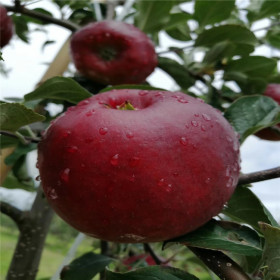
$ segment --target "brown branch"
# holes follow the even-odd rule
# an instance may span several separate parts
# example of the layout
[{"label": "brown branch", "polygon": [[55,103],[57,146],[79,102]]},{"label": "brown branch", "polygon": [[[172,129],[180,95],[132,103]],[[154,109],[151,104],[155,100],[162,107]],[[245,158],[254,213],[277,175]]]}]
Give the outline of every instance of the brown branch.
[{"label": "brown branch", "polygon": [[[35,143],[39,143],[41,139],[40,138],[36,138],[22,135],[22,136],[24,139],[25,141],[26,139],[27,144],[30,142]],[[0,135],[4,135],[10,137],[19,139],[19,137],[15,134],[11,132],[2,130],[0,130]]]},{"label": "brown branch", "polygon": [[230,258],[223,253],[219,251],[209,250],[210,249],[205,249],[194,247],[189,246],[188,248],[209,268],[221,279],[224,280],[251,280],[251,279],[243,270],[239,265]]},{"label": "brown branch", "polygon": [[76,30],[80,29],[80,26],[72,22],[66,20],[58,19],[46,14],[39,12],[27,9],[24,6],[20,5],[11,6],[7,5],[2,5],[9,11],[11,11],[15,13],[19,13],[33,18],[38,19],[44,22],[45,23],[55,24],[63,27],[68,29],[73,32],[78,31]]},{"label": "brown branch", "polygon": [[270,169],[261,171],[245,174],[241,174],[239,178],[238,185],[250,184],[251,183],[263,181],[272,179],[279,178],[280,176],[280,167]]},{"label": "brown branch", "polygon": [[1,201],[0,204],[0,211],[4,214],[8,216],[15,222],[19,229],[23,219],[23,214],[24,212],[15,207],[10,204],[6,202]]},{"label": "brown branch", "polygon": [[144,250],[149,253],[157,265],[163,264],[162,263],[162,262],[159,258],[155,253],[151,247],[148,243],[144,243],[143,246],[144,246]]}]

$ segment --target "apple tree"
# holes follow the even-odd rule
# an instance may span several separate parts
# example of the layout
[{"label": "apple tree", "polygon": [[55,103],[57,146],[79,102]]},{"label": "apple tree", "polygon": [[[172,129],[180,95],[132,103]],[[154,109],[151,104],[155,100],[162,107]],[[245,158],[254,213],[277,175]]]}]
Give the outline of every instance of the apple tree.
[{"label": "apple tree", "polygon": [[[280,232],[278,222],[251,189],[251,183],[280,177],[280,167],[244,174],[239,166],[239,148],[251,134],[272,141],[280,141],[280,94],[279,55],[277,51],[280,47],[280,6],[278,1],[237,1],[129,0],[123,1],[113,0],[95,1],[57,0],[49,1],[50,10],[28,0],[15,0],[9,4],[1,6],[1,72],[5,72],[5,46],[12,40],[19,39],[29,44],[30,25],[35,24],[39,30],[51,24],[70,30],[71,34],[49,66],[45,74],[32,92],[27,92],[21,99],[5,98],[1,101],[1,186],[13,189],[15,181],[21,188],[37,193],[30,211],[22,211],[7,202],[1,201],[1,211],[15,222],[19,231],[19,238],[5,279],[32,280],[36,277],[46,238],[55,212],[69,224],[92,237],[99,250],[89,248],[83,255],[69,260],[60,267],[59,274],[47,279],[104,279],[108,280],[135,279],[182,279],[271,280],[280,279]],[[36,187],[26,172],[27,154],[38,149],[38,162],[32,163],[40,170],[40,186]],[[158,70],[174,83],[172,90],[163,87],[160,79],[150,79]],[[275,56],[257,54],[262,47],[276,52]],[[55,115],[51,114],[49,104],[60,105],[61,111]],[[256,26],[264,18],[268,25],[256,29]],[[49,38],[41,45],[46,46],[54,42]],[[164,49],[165,40],[172,42]],[[53,16],[55,10],[62,17]]]}]

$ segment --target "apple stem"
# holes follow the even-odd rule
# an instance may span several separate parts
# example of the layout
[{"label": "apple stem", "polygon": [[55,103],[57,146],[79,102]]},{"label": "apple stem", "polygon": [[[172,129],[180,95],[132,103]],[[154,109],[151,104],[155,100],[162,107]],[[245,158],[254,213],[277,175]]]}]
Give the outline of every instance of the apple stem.
[{"label": "apple stem", "polygon": [[161,265],[162,263],[162,262],[155,253],[150,245],[151,244],[145,243],[142,245],[144,246],[144,250],[149,253],[154,260],[157,265]]}]

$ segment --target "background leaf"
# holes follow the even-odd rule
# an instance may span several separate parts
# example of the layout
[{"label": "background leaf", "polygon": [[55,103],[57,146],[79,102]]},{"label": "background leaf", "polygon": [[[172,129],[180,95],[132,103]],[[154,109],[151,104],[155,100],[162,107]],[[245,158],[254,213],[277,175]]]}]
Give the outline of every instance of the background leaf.
[{"label": "background leaf", "polygon": [[141,268],[137,269],[137,270],[125,273],[117,273],[107,270],[106,271],[106,280],[121,280],[125,279],[134,280],[138,280],[142,279],[149,280],[199,280],[198,278],[184,271],[172,267],[154,266],[149,266],[151,267]]},{"label": "background leaf", "polygon": [[196,0],[195,2],[194,13],[194,18],[198,21],[200,26],[204,26],[208,24],[213,24],[227,19],[230,15],[235,6],[235,0],[219,1],[221,0]]},{"label": "background leaf", "polygon": [[254,256],[262,254],[262,249],[260,239],[257,233],[253,230],[248,227],[239,225],[239,224],[227,222],[223,222],[212,220],[206,224],[198,229],[181,237],[166,242],[167,244],[170,242],[182,243],[187,246],[226,251],[237,254],[249,256]]},{"label": "background leaf", "polygon": [[18,103],[4,103],[0,104],[0,124],[1,130],[11,131],[15,131],[19,129],[20,127],[36,122],[42,121],[46,118],[45,117],[41,115],[34,112],[33,110],[29,109],[23,105]]},{"label": "background leaf", "polygon": [[61,279],[64,280],[78,280],[76,279],[90,280],[98,273],[102,271],[111,261],[112,263],[112,259],[106,256],[101,255],[97,255],[91,252],[89,252],[76,259],[67,266],[63,268],[62,272],[61,273]]},{"label": "background leaf", "polygon": [[279,226],[271,214],[268,210],[259,199],[248,187],[238,186],[235,191],[228,203],[223,211],[224,214],[228,216],[233,220],[238,222],[245,223],[251,226],[258,231],[260,231],[259,224],[257,224],[261,221],[277,227]]},{"label": "background leaf", "polygon": [[25,101],[40,99],[53,99],[64,100],[76,104],[82,100],[88,98],[92,96],[89,92],[72,79],[70,78],[59,77],[55,77],[48,80],[32,92],[25,95],[24,97]]},{"label": "background leaf", "polygon": [[259,130],[266,127],[270,126],[280,121],[279,117],[278,115],[280,111],[279,106],[274,100],[268,97],[264,96],[245,96],[238,99],[226,110],[224,115],[240,135],[240,141],[242,142],[250,135],[255,133]]}]

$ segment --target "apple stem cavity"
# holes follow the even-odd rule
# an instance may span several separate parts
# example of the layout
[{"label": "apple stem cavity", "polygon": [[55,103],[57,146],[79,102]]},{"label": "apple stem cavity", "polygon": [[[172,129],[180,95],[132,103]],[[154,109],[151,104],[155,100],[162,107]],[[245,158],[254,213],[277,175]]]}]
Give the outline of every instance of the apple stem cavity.
[{"label": "apple stem cavity", "polygon": [[114,60],[116,57],[117,53],[116,49],[109,47],[103,47],[105,48],[101,48],[99,52],[99,55],[103,60],[108,62]]},{"label": "apple stem cavity", "polygon": [[105,107],[110,109],[125,110],[137,110],[137,108],[133,106],[130,102],[131,101],[126,100],[126,101],[119,105],[117,105],[114,107],[109,104],[105,103],[104,104]]}]

